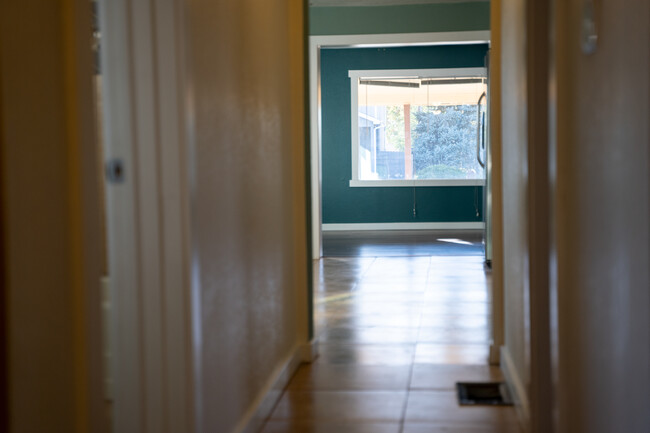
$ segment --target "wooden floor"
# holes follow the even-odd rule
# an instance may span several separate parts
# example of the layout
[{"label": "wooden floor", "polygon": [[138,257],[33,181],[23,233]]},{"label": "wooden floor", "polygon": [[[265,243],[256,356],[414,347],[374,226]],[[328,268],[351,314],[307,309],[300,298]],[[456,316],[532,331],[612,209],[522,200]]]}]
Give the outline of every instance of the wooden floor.
[{"label": "wooden floor", "polygon": [[[312,364],[302,366],[292,380],[265,426],[263,433],[294,432],[338,433],[409,433],[432,432],[461,433],[513,433],[519,431],[514,411],[511,407],[460,407],[454,389],[456,381],[476,381],[503,380],[499,368],[487,366],[490,308],[488,292],[489,276],[485,274],[482,255],[467,254],[467,244],[448,242],[454,247],[443,250],[457,255],[411,255],[403,254],[418,241],[400,242],[395,237],[391,244],[385,237],[386,249],[373,240],[374,255],[328,257],[315,261],[315,323],[321,356]],[[349,249],[362,250],[367,233],[355,241],[349,236]],[[456,234],[443,237],[476,244],[476,238]],[[340,243],[337,252],[344,254]]]}]

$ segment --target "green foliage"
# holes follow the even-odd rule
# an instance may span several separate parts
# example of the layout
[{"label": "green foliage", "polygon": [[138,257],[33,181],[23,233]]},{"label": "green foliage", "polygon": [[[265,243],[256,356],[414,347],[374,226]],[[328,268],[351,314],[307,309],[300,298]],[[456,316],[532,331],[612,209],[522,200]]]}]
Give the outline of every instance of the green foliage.
[{"label": "green foliage", "polygon": [[441,178],[448,179],[466,178],[466,172],[458,167],[452,167],[445,165],[430,165],[426,167],[417,171],[417,178],[422,179],[437,179]]},{"label": "green foliage", "polygon": [[415,176],[420,179],[452,178],[473,178],[482,177],[482,170],[476,160],[476,106],[470,105],[423,107],[414,112],[415,120],[412,128],[413,134],[412,151],[413,155]]}]

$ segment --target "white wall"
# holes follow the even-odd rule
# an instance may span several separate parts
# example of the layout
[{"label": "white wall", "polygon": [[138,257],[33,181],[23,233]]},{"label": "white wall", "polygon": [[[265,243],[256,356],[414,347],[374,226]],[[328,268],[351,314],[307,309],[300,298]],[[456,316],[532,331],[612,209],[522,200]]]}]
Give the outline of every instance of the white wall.
[{"label": "white wall", "polygon": [[293,0],[194,1],[186,3],[187,22],[189,103],[191,148],[190,153],[193,290],[197,297],[197,331],[199,430],[207,432],[229,432],[242,427],[260,399],[285,367],[291,366],[300,343],[306,342],[306,316],[297,317],[296,311],[306,308],[304,187],[296,188],[296,182],[304,183],[304,138],[302,54],[302,2]]}]

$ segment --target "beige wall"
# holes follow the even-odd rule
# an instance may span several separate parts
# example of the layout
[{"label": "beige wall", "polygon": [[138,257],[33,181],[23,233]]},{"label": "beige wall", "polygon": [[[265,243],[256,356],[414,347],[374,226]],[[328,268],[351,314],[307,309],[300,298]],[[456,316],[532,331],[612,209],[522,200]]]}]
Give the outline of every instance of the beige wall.
[{"label": "beige wall", "polygon": [[101,263],[92,90],[92,73],[89,40],[90,17],[88,0],[57,1],[43,0],[28,2],[2,2],[0,9],[0,77],[2,113],[1,149],[3,165],[0,169],[4,203],[4,251],[7,273],[5,284],[8,311],[0,313],[8,328],[8,359],[10,432],[101,432],[105,418],[101,388],[101,348],[99,286]]},{"label": "beige wall", "polygon": [[[584,2],[555,2],[552,27],[540,16],[545,10],[544,2],[513,0],[501,2],[502,56],[504,219],[505,347],[502,363],[523,404],[527,402],[530,431],[587,432],[646,432],[650,423],[650,279],[649,189],[650,179],[650,136],[647,123],[650,116],[650,33],[648,25],[650,6],[639,2],[595,2],[599,42],[596,54],[586,55],[581,52],[580,33]],[[543,55],[551,29],[555,29],[552,61],[547,66]],[[546,95],[551,91],[549,140],[547,134]],[[556,418],[554,427],[546,424],[552,404]],[[546,67],[552,72],[547,87]],[[547,386],[552,380],[554,394]],[[546,204],[549,187],[551,200]]]},{"label": "beige wall", "polygon": [[556,110],[557,140],[554,145],[557,161],[555,182],[557,275],[554,293],[557,298],[554,326],[556,356],[558,432],[576,433],[647,432],[650,424],[650,254],[649,220],[650,140],[648,121],[650,117],[650,6],[647,1],[622,0],[614,2],[596,2],[599,39],[597,52],[588,56],[581,52],[579,42],[582,2],[555,1],[556,79],[552,84],[556,91],[552,106]]},{"label": "beige wall", "polygon": [[505,306],[505,348],[502,363],[510,375],[514,386],[520,393],[521,403],[526,405],[529,364],[529,342],[527,337],[529,331],[527,301],[528,279],[527,204],[526,196],[527,186],[527,106],[525,4],[525,0],[503,0],[501,21],[502,43],[502,159],[503,181],[503,262]]},{"label": "beige wall", "polygon": [[295,186],[297,181],[304,184],[304,138],[302,38],[302,2],[295,0],[204,1],[187,2],[188,73],[191,97],[191,164],[193,284],[199,295],[200,313],[199,363],[200,423],[203,431],[232,432],[246,415],[278,369],[289,359],[304,336],[305,323],[298,323],[296,312],[302,302],[296,293],[306,294],[304,247],[296,253],[295,248],[305,236],[304,189]]}]

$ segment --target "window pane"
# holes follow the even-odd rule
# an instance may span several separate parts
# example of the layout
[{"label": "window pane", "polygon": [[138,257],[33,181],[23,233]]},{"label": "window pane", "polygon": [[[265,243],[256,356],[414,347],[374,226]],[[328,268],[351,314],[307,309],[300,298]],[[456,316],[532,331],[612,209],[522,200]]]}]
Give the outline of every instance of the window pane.
[{"label": "window pane", "polygon": [[477,112],[476,102],[486,87],[482,79],[430,79],[394,78],[360,78],[358,99],[359,103],[358,117],[359,137],[358,171],[360,180],[431,179],[483,179],[483,170],[476,160]]},{"label": "window pane", "polygon": [[394,179],[405,179],[404,126],[403,107],[397,106],[387,106],[364,106],[359,109],[359,178],[363,180]]},{"label": "window pane", "polygon": [[420,107],[414,114],[415,119],[413,131],[413,156],[415,168],[415,177],[419,179],[477,179],[483,177],[483,172],[476,157],[477,117],[477,107],[473,105],[448,105],[444,106]]}]

